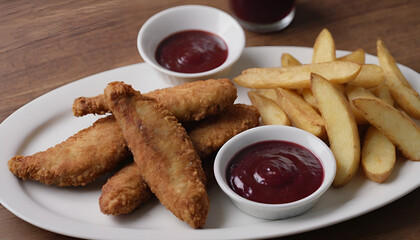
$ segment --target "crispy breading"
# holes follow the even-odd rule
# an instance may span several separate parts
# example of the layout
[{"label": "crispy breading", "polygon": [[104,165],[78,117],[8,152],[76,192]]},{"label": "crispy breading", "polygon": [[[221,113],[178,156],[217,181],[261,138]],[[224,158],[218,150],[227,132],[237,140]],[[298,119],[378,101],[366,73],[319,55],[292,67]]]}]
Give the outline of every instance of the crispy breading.
[{"label": "crispy breading", "polygon": [[188,131],[188,134],[193,141],[194,148],[199,150],[200,156],[206,156],[217,150],[219,148],[228,140],[237,134],[247,129],[257,126],[259,123],[259,114],[255,107],[243,104],[235,104],[230,107],[220,114],[216,116],[207,118],[199,122]]},{"label": "crispy breading", "polygon": [[152,193],[146,182],[142,178],[139,167],[133,162],[120,170],[110,178],[108,180],[102,187],[102,193],[99,202],[100,209],[102,213],[110,215],[117,215],[130,213],[134,209],[149,200],[152,195]]},{"label": "crispy breading", "polygon": [[80,131],[61,143],[44,151],[38,152],[32,155],[26,156],[17,155],[8,161],[8,165],[11,172],[24,180],[29,179],[39,181],[48,185],[53,184],[59,186],[82,186],[87,184],[111,169],[115,168],[120,162],[131,155],[127,147],[126,142],[113,116],[108,116],[98,120],[91,126]]},{"label": "crispy breading", "polygon": [[[188,133],[195,148],[202,161],[203,168],[208,178],[213,174],[212,168],[213,155],[224,143],[237,134],[252,127],[258,126],[259,122],[259,113],[255,107],[242,104],[235,104],[228,108],[220,114],[211,118],[205,119],[190,127]],[[141,176],[139,168],[134,163],[122,169],[109,179],[102,189],[102,193],[99,202],[101,211],[105,214],[116,215],[129,213],[146,202],[150,195],[150,189],[146,188],[147,185]]]},{"label": "crispy breading", "polygon": [[[232,105],[237,97],[237,89],[229,79],[208,79],[210,80],[205,80],[190,82],[173,87],[155,90],[143,95],[154,98],[160,102],[165,107],[174,114],[177,119],[181,122],[192,121],[197,121],[205,118],[205,117],[217,114],[228,106]],[[73,112],[75,116],[82,116],[90,113],[101,114],[111,112],[102,94],[94,97],[80,97],[75,100],[73,106]]]},{"label": "crispy breading", "polygon": [[[37,153],[31,156],[16,156],[9,161],[10,170],[22,179],[28,179],[37,180],[47,184],[54,184],[60,186],[75,186],[84,185],[94,180],[110,169],[115,166],[115,162],[119,162],[128,155],[130,154],[126,147],[125,140],[119,131],[119,127],[114,117],[109,117],[104,120],[98,121],[98,125],[84,130],[60,144],[43,152]],[[236,89],[230,81],[225,79],[216,80],[200,81],[197,83],[189,83],[176,87],[154,91],[154,94],[159,95],[162,102],[168,106],[174,111],[177,111],[177,116],[181,119],[197,119],[209,115],[214,114],[218,111],[223,109],[233,102],[236,97]],[[91,98],[81,98],[75,101],[74,109],[84,110],[90,112],[95,112],[99,114],[103,114],[109,111],[103,94],[97,97]],[[206,95],[204,89],[209,89],[215,92]],[[203,107],[198,107],[201,103],[205,103]],[[98,149],[104,149],[108,151],[98,151]],[[207,108],[208,113],[204,112]],[[74,154],[67,154],[71,152]]]},{"label": "crispy breading", "polygon": [[204,225],[209,211],[209,201],[205,186],[205,177],[198,154],[194,149],[192,143],[185,130],[178,122],[174,115],[155,99],[142,95],[130,86],[121,82],[113,82],[108,85],[104,92],[105,98],[117,121],[143,177],[152,191],[160,201],[164,205],[177,217],[196,229]]}]

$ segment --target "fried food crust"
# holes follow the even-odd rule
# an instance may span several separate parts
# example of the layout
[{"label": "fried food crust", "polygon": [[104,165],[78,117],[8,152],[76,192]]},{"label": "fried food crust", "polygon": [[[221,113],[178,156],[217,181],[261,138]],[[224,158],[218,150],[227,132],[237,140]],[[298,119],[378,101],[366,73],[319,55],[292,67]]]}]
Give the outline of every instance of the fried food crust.
[{"label": "fried food crust", "polygon": [[[224,143],[237,134],[252,127],[258,126],[259,122],[259,113],[255,107],[243,104],[236,104],[229,107],[219,115],[205,119],[191,126],[188,132],[195,149],[202,160],[203,167],[208,179],[213,173],[212,168],[212,156]],[[116,215],[129,213],[140,206],[148,200],[151,194],[150,189],[145,187],[147,184],[141,176],[139,168],[134,164],[130,164],[122,169],[109,179],[102,189],[102,194],[99,200],[100,206],[102,213],[112,215]]]},{"label": "fried food crust", "polygon": [[142,178],[139,167],[133,162],[120,170],[107,181],[102,188],[102,193],[99,202],[100,209],[102,213],[110,215],[117,215],[130,213],[131,211],[149,200],[152,195],[152,193],[146,182]]},{"label": "fried food crust", "polygon": [[199,228],[205,224],[209,208],[209,201],[205,186],[205,177],[200,160],[185,130],[177,121],[174,115],[153,98],[144,96],[130,86],[121,82],[113,82],[106,87],[104,94],[108,105],[117,120],[142,176],[161,203],[180,219],[188,223],[192,228]]},{"label": "fried food crust", "polygon": [[258,125],[260,116],[257,109],[253,106],[242,104],[235,104],[216,116],[210,117],[198,122],[188,130],[188,134],[192,140],[194,146],[201,157],[205,157],[217,150],[228,140],[237,134],[243,131]]},{"label": "fried food crust", "polygon": [[[203,80],[190,82],[173,87],[155,90],[151,92],[143,94],[144,95],[156,99],[165,107],[174,114],[177,119],[181,122],[196,121],[203,119],[208,116],[214,115],[225,109],[227,107],[232,105],[237,97],[237,89],[229,79],[210,79],[208,80]],[[102,114],[111,112],[107,104],[103,95],[102,94],[94,97],[80,97],[75,100],[73,106],[73,114],[76,116],[82,116],[91,113],[98,114]]]},{"label": "fried food crust", "polygon": [[87,184],[111,169],[115,168],[117,164],[131,155],[129,151],[125,140],[113,116],[108,116],[98,120],[91,126],[80,131],[66,140],[59,144],[46,150],[27,156],[18,155],[9,160],[8,164],[10,171],[23,180],[29,179],[39,181],[47,185],[68,186],[82,186]]}]

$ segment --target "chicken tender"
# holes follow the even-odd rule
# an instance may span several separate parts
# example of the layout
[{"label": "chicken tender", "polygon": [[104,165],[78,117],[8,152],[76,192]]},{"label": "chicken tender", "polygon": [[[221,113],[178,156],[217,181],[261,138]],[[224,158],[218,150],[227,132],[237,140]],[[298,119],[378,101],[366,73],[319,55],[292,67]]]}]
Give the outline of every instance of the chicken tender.
[{"label": "chicken tender", "polygon": [[102,188],[102,193],[99,202],[101,212],[105,214],[117,215],[130,213],[133,210],[144,203],[148,201],[153,194],[147,184],[143,179],[140,172],[140,168],[134,162],[124,167],[111,177]]},{"label": "chicken tender", "polygon": [[108,85],[104,92],[106,102],[116,118],[142,176],[161,203],[172,212],[175,216],[184,221],[194,228],[198,228],[204,225],[209,211],[209,201],[205,186],[205,177],[198,154],[193,147],[192,143],[185,130],[177,121],[174,115],[156,100],[141,94],[130,86],[121,82],[113,82]]},{"label": "chicken tender", "polygon": [[[228,106],[232,105],[237,97],[237,89],[229,79],[211,79],[207,80],[190,82],[169,88],[160,89],[144,94],[146,96],[156,99],[165,107],[174,114],[177,119],[181,122],[194,121],[200,120],[208,116],[215,115]],[[75,116],[82,116],[90,113],[101,114],[111,112],[102,94],[95,97],[80,97],[75,100],[73,106],[73,112]]]},{"label": "chicken tender", "polygon": [[200,156],[207,156],[218,149],[228,140],[237,134],[243,131],[256,126],[259,124],[259,119],[260,115],[255,107],[243,104],[235,104],[217,116],[207,118],[195,124],[188,130],[188,134],[192,140],[194,146],[197,150]]},{"label": "chicken tender", "polygon": [[[190,127],[188,133],[195,148],[203,162],[202,164],[208,178],[213,174],[211,161],[214,154],[224,143],[237,134],[252,127],[258,126],[259,122],[259,113],[255,107],[242,104],[235,104],[227,109],[222,113],[209,119],[205,119]],[[102,193],[98,203],[103,214],[116,215],[129,213],[144,203],[149,199],[151,192],[146,183],[141,176],[139,168],[134,164],[130,164],[122,169],[116,174],[109,179],[102,189]]]},{"label": "chicken tender", "polygon": [[[122,161],[127,156],[131,154],[126,146],[124,137],[119,131],[119,127],[114,117],[110,117],[105,120],[101,120],[94,127],[84,130],[67,140],[63,143],[51,148],[44,152],[35,154],[31,156],[16,156],[9,161],[10,170],[20,178],[40,181],[46,184],[53,184],[59,186],[75,186],[84,185],[95,180],[95,179],[114,167],[116,163]],[[196,119],[213,114],[225,108],[235,100],[236,96],[236,89],[230,81],[221,79],[222,80],[215,80],[201,81],[207,83],[186,84],[176,87],[154,91],[156,95],[160,95],[161,100],[171,107],[171,109],[178,112],[177,116],[181,119]],[[102,114],[109,112],[108,106],[103,95],[92,98],[86,98],[82,101],[75,101],[75,108]],[[209,88],[216,91],[212,94],[204,94],[203,88]],[[202,108],[198,107],[201,103],[206,103],[208,113]],[[207,100],[197,96],[209,97]],[[227,96],[222,96],[224,92]],[[112,149],[107,147],[112,145]],[[103,149],[107,151],[100,151]],[[67,154],[70,152],[74,154]]]},{"label": "chicken tender", "polygon": [[9,160],[8,164],[10,171],[23,180],[29,179],[39,181],[48,185],[67,186],[82,186],[87,184],[111,169],[115,168],[121,161],[131,156],[124,138],[118,125],[112,115],[98,120],[91,126],[80,131],[71,137],[59,144],[44,151],[39,152],[29,156],[24,156],[18,155]]}]

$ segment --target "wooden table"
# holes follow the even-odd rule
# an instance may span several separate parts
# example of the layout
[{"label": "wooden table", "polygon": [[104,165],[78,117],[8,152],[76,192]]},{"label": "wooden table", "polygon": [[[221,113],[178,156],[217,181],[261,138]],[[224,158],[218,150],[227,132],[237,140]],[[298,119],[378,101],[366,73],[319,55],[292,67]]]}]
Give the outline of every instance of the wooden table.
[{"label": "wooden table", "polygon": [[[229,11],[228,1],[195,0],[174,0],[86,1],[60,1],[36,0],[34,1],[0,1],[0,122],[26,103],[58,87],[96,73],[142,61],[136,49],[136,38],[138,31],[147,18],[160,11],[173,6],[185,4],[203,4]],[[377,1],[361,0],[357,1],[343,0],[298,0],[296,16],[289,28],[277,33],[264,35],[246,32],[247,46],[312,46],[315,38],[322,28],[327,28],[333,33],[337,49],[352,50],[363,48],[368,53],[376,55],[376,39],[381,36],[398,62],[420,72],[420,63],[418,55],[420,51],[420,2],[416,0],[387,0]],[[351,220],[329,227],[284,238],[294,239],[420,239],[420,188],[406,196],[382,208]],[[0,205],[0,239],[73,239],[40,229],[18,218]]]}]

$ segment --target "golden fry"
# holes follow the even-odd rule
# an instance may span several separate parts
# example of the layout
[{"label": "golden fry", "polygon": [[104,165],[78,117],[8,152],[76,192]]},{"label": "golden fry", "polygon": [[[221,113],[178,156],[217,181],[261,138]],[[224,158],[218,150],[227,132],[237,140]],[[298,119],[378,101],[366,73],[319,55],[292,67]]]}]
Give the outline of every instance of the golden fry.
[{"label": "golden fry", "polygon": [[333,182],[333,187],[340,187],[348,183],[353,177],[357,171],[360,159],[360,143],[358,129],[352,112],[349,103],[341,93],[327,80],[321,76],[316,74],[312,74],[312,91],[317,101],[320,112],[325,121],[326,130],[330,144],[330,147],[335,157],[337,165],[337,170],[335,178]]},{"label": "golden fry", "polygon": [[306,88],[310,88],[311,85],[310,80],[310,73],[316,73],[323,76],[333,83],[340,84],[352,81],[358,74],[361,68],[361,65],[352,62],[344,61],[334,61],[332,62],[320,63],[286,67],[274,68],[252,68],[244,70],[241,75],[237,76],[234,80],[236,83],[244,87],[259,89],[280,87],[285,88],[293,89]]},{"label": "golden fry", "polygon": [[266,97],[257,91],[250,91],[249,90],[248,95],[252,103],[258,110],[261,116],[262,123],[266,125],[290,125],[290,123],[289,119],[285,113],[276,102],[273,101],[273,100]]},{"label": "golden fry", "polygon": [[377,98],[364,98],[357,98],[352,101],[354,105],[365,114],[365,118],[388,138],[392,142],[397,146],[404,156],[413,161],[420,161],[420,129],[413,120],[412,120],[407,116],[382,100]]},{"label": "golden fry", "polygon": [[386,78],[385,82],[394,99],[405,112],[413,118],[420,119],[420,97],[418,92],[414,90],[405,78],[397,66],[393,57],[388,50],[384,44],[382,40],[377,40],[377,53],[380,64],[384,72]]},{"label": "golden fry", "polygon": [[380,85],[384,82],[385,78],[382,68],[376,65],[372,64],[363,64],[361,70],[358,75],[357,75],[353,81],[346,83],[349,85],[362,87],[369,88],[375,87]]},{"label": "golden fry", "polygon": [[362,150],[362,154],[361,161],[363,170],[367,178],[375,182],[381,183],[385,181],[390,175],[395,164],[396,158],[396,153],[394,144],[389,140],[379,131],[373,126],[370,126],[366,134]]},{"label": "golden fry", "polygon": [[279,88],[276,89],[277,97],[277,102],[281,108],[285,111],[287,115],[295,126],[309,132],[322,139],[326,138],[325,125],[324,119],[301,97],[301,96],[294,92],[295,91]]},{"label": "golden fry", "polygon": [[370,91],[366,89],[361,87],[357,87],[348,85],[346,88],[346,92],[349,102],[357,124],[368,124],[369,122],[365,119],[364,115],[360,110],[355,107],[352,101],[354,99],[360,97],[374,97],[374,96]]},{"label": "golden fry", "polygon": [[377,97],[383,100],[387,103],[391,105],[392,106],[394,106],[395,102],[388,88],[385,84],[383,84],[379,86],[372,90],[373,94]]},{"label": "golden fry", "polygon": [[303,88],[305,89],[301,89],[301,93],[300,93],[305,101],[309,104],[317,111],[319,111],[318,109],[318,105],[314,96],[311,89],[309,88]]},{"label": "golden fry", "polygon": [[360,48],[352,52],[351,53],[338,58],[337,59],[337,60],[346,61],[351,61],[360,64],[364,64],[365,62],[365,51],[362,49]]},{"label": "golden fry", "polygon": [[318,63],[334,61],[336,58],[336,52],[334,40],[331,34],[328,29],[324,28],[320,33],[316,39],[313,48],[313,52],[312,63]]},{"label": "golden fry", "polygon": [[281,57],[281,66],[285,67],[288,66],[295,66],[302,65],[298,60],[291,55],[287,53],[283,53]]}]

